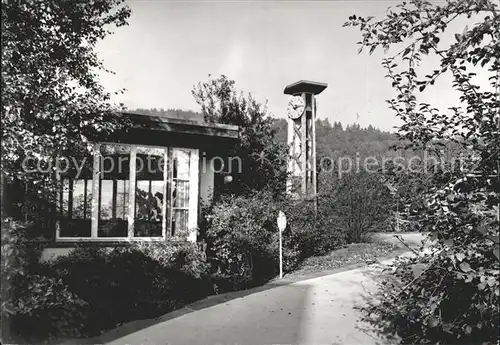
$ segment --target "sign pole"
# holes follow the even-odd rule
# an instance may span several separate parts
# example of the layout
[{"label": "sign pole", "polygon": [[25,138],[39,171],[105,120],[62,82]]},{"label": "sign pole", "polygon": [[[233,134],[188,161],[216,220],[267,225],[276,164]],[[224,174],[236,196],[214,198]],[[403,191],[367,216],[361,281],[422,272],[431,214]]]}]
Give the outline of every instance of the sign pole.
[{"label": "sign pole", "polygon": [[279,278],[282,279],[283,277],[283,273],[282,256],[282,233],[283,232],[279,231]]},{"label": "sign pole", "polygon": [[279,233],[279,278],[282,279],[283,277],[283,263],[282,244],[282,233],[286,227],[287,223],[286,217],[284,213],[281,211],[279,211],[277,222]]}]

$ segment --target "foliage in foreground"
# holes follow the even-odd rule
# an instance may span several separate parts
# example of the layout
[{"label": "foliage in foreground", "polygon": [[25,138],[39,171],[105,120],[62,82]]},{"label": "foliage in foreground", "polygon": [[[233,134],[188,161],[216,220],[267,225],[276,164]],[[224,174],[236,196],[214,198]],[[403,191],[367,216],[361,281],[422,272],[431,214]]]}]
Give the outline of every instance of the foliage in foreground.
[{"label": "foliage in foreground", "polygon": [[84,333],[90,334],[96,330],[113,328],[118,324],[132,320],[155,317],[213,293],[209,279],[205,255],[198,245],[184,241],[177,242],[148,243],[110,249],[100,248],[77,248],[67,256],[59,258],[50,266],[68,287],[68,289],[88,303],[85,313]]},{"label": "foliage in foreground", "polygon": [[10,331],[14,334],[29,334],[35,337],[40,337],[52,333],[76,327],[80,314],[75,312],[86,306],[85,302],[69,290],[60,277],[55,276],[42,265],[38,264],[41,252],[41,246],[37,244],[36,240],[29,236],[29,225],[13,222],[2,224],[2,248],[1,252],[2,298],[1,302],[3,335],[5,341],[9,335],[5,331]]},{"label": "foliage in foreground", "polygon": [[114,328],[121,323],[138,319],[155,317],[211,294],[215,291],[210,276],[204,249],[193,243],[182,240],[157,243],[139,243],[124,247],[109,248],[82,246],[71,251],[69,255],[61,257],[50,263],[39,263],[41,251],[26,236],[27,229],[21,224],[13,223],[3,231],[2,246],[2,317],[8,316],[12,340],[21,337],[18,341],[37,341],[53,336],[79,337],[96,335],[103,330]]},{"label": "foliage in foreground", "polygon": [[[52,205],[56,185],[55,170],[56,158],[69,156],[79,159],[86,156],[92,148],[92,142],[99,136],[106,136],[122,126],[122,121],[117,121],[113,113],[118,107],[112,104],[110,94],[103,89],[98,80],[98,71],[107,72],[95,51],[96,44],[110,33],[112,28],[126,25],[131,10],[123,4],[123,0],[65,1],[12,1],[2,0],[1,12],[2,16],[1,64],[2,68],[1,89],[2,112],[1,116],[2,186],[13,184],[17,186],[16,192],[9,195],[10,202],[8,206],[18,202],[24,208],[24,200],[19,200],[19,190],[29,191],[29,201]],[[18,216],[18,207],[3,207],[10,217]],[[26,219],[26,210],[22,210],[21,219]],[[38,215],[45,213],[36,209]]]},{"label": "foliage in foreground", "polygon": [[[496,344],[500,339],[498,330],[499,318],[499,195],[500,99],[500,14],[497,2],[488,0],[449,1],[443,4],[413,0],[397,6],[396,10],[389,10],[386,18],[381,21],[351,15],[348,25],[359,27],[362,32],[362,48],[368,48],[372,52],[379,47],[389,49],[396,43],[405,46],[396,56],[384,59],[383,64],[399,96],[387,102],[404,123],[400,128],[399,137],[413,148],[437,152],[444,142],[452,142],[470,155],[461,169],[434,172],[425,194],[425,202],[418,211],[423,229],[431,232],[431,237],[438,241],[426,252],[420,252],[416,258],[401,260],[396,263],[395,272],[381,287],[377,303],[373,303],[367,310],[374,325],[387,334],[397,335],[403,343],[462,344]],[[417,102],[417,94],[434,84],[437,78],[446,73],[452,74],[453,88],[460,93],[461,107],[449,107],[451,115],[434,108],[428,104]],[[455,42],[447,46],[440,42],[440,36],[453,20],[471,21],[472,27],[466,26],[463,32],[455,34]],[[422,65],[427,55],[436,55],[441,65],[422,79]],[[474,71],[478,71],[489,80],[491,86],[475,84]]]}]

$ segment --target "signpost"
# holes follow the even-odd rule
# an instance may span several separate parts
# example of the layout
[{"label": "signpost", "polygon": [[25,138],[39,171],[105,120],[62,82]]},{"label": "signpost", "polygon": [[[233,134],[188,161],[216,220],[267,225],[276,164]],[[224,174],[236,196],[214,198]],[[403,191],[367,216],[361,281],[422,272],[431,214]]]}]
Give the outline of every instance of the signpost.
[{"label": "signpost", "polygon": [[282,245],[282,233],[286,227],[287,223],[286,215],[281,211],[280,210],[277,219],[277,223],[279,231],[279,278],[282,279],[283,275],[283,266]]}]

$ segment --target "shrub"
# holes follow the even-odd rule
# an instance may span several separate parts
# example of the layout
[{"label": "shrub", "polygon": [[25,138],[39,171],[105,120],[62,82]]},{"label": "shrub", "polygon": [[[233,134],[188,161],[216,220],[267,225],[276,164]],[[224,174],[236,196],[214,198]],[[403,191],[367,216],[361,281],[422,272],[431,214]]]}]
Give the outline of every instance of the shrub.
[{"label": "shrub", "polygon": [[[210,268],[205,251],[207,246],[203,243],[195,243],[182,239],[174,239],[174,240],[163,242],[140,242],[131,247],[130,250],[139,251],[156,262],[162,267],[167,270],[164,273],[172,271],[178,272],[177,275],[178,282],[171,291],[170,298],[178,302],[178,306],[205,297],[213,292],[213,287],[210,275]],[[179,280],[185,280],[184,282]]]},{"label": "shrub", "polygon": [[322,213],[327,217],[334,218],[334,222],[335,226],[345,231],[345,240],[349,243],[354,243],[365,242],[369,234],[376,231],[386,231],[391,228],[388,222],[391,214],[392,202],[390,191],[382,182],[381,175],[364,171],[343,174],[341,178],[335,178],[331,181],[323,181],[322,191],[319,196],[318,204],[323,206],[325,209]]},{"label": "shrub", "polygon": [[[286,229],[282,237],[283,244],[282,248],[283,252],[283,272],[286,273],[290,272],[297,268],[300,264],[302,260],[302,257],[299,245],[291,240],[293,240],[289,233]],[[279,264],[278,257],[279,259],[279,242],[278,233],[276,232],[272,237],[270,248],[273,253],[276,253],[276,258],[273,259],[277,260],[275,264],[277,268]]]},{"label": "shrub", "polygon": [[67,286],[46,266],[39,263],[42,246],[38,240],[29,238],[30,224],[18,222],[3,223],[2,232],[2,321],[4,325],[4,330],[9,327],[10,335],[4,335],[4,339],[11,336],[15,339],[19,337],[24,341],[31,339],[41,339],[55,334],[74,335],[80,323],[82,315],[79,311],[85,306],[85,302],[69,290]]},{"label": "shrub", "polygon": [[278,242],[278,231],[276,221],[279,210],[283,211],[287,215],[288,225],[283,234],[283,267],[285,272],[289,272],[298,266],[303,259],[313,255],[325,254],[345,243],[345,237],[335,224],[335,217],[330,216],[328,206],[318,206],[318,210],[315,214],[314,205],[311,201],[289,199],[276,200],[270,192],[258,192],[248,196],[236,196],[223,197],[210,208],[204,211],[205,215],[204,234],[208,247],[208,253],[213,272],[220,285],[225,281],[230,281],[223,289],[236,289],[260,284],[275,276],[278,272],[279,259]]},{"label": "shrub", "polygon": [[174,268],[191,275],[196,278],[200,278],[208,274],[209,270],[205,250],[205,245],[202,243],[195,243],[183,240],[176,241],[156,242],[140,242],[135,244],[133,248],[140,251],[164,266]]},{"label": "shrub", "polygon": [[211,208],[207,216],[207,226],[205,234],[208,247],[207,250],[214,275],[217,280],[231,280],[231,289],[236,289],[259,282],[263,282],[275,275],[277,267],[277,252],[273,251],[273,234],[277,233],[276,217],[278,213],[278,205],[269,193],[261,192],[248,197],[224,197]]},{"label": "shrub", "polygon": [[40,339],[55,335],[73,336],[78,334],[79,325],[83,317],[81,312],[86,306],[86,302],[81,299],[75,294],[69,291],[67,287],[60,278],[37,274],[31,274],[15,278],[16,291],[23,291],[18,294],[3,306],[4,311],[12,315],[12,320],[10,326],[13,333],[21,336],[24,340],[33,339]]},{"label": "shrub", "polygon": [[195,244],[184,241],[170,241],[154,243],[139,243],[125,247],[109,248],[85,247],[77,248],[67,256],[57,259],[52,265],[72,291],[88,303],[88,313],[84,329],[87,334],[94,334],[99,330],[115,327],[118,324],[135,319],[155,317],[185,304],[206,296],[213,292],[210,282],[204,253]]},{"label": "shrub", "polygon": [[421,219],[423,229],[429,231],[434,242],[429,249],[414,258],[397,261],[394,267],[396,274],[383,281],[384,286],[377,296],[379,302],[370,304],[366,311],[375,317],[372,322],[385,332],[395,334],[402,338],[404,342],[421,343],[460,344],[497,344],[499,339],[498,327],[499,321],[498,305],[500,293],[499,275],[500,269],[499,250],[498,194],[494,188],[498,188],[485,179],[466,179],[446,185],[431,195],[433,199],[426,206],[426,214]]},{"label": "shrub", "polygon": [[299,251],[300,260],[313,256],[324,255],[337,248],[345,244],[345,231],[338,226],[338,220],[336,215],[332,210],[332,203],[328,198],[318,198],[316,212],[314,204],[312,200],[288,200],[285,205],[285,210],[288,220],[288,227],[285,238],[288,248],[295,248]]},{"label": "shrub", "polygon": [[43,248],[41,244],[36,238],[32,239],[29,235],[31,225],[32,224],[14,221],[3,221],[2,228],[2,273],[6,275],[3,277],[7,278],[14,274],[30,270],[37,266]]},{"label": "shrub", "polygon": [[[384,277],[382,289],[376,296],[376,301],[372,301],[366,309],[365,320],[371,323],[385,335],[389,337],[396,335],[402,339],[401,343],[428,344],[497,344],[499,317],[498,311],[499,295],[498,270],[481,267],[485,264],[490,264],[488,259],[483,262],[477,260],[469,265],[467,261],[459,262],[454,254],[442,255],[429,254],[419,258],[402,259],[397,262],[395,273]],[[457,265],[456,272],[447,268]],[[470,259],[466,253],[463,258]]]},{"label": "shrub", "polygon": [[316,206],[312,200],[304,199],[275,199],[273,193],[266,191],[257,192],[244,196],[223,196],[212,206],[204,210],[204,222],[202,226],[202,234],[207,242],[209,259],[213,272],[220,284],[225,280],[230,282],[223,289],[236,289],[262,283],[276,275],[278,271],[278,231],[276,221],[279,209],[287,215],[288,225],[283,235],[284,272],[290,271],[297,267],[303,259],[313,256],[323,255],[350,242],[362,242],[368,233],[376,230],[384,225],[390,213],[388,189],[383,186],[377,178],[355,174],[329,186],[318,196]]}]

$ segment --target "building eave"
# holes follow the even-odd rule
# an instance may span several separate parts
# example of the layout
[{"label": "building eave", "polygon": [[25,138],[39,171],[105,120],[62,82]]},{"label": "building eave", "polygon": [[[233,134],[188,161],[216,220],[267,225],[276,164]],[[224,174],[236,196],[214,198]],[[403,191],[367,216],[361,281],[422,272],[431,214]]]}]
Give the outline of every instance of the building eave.
[{"label": "building eave", "polygon": [[131,121],[133,129],[137,129],[175,133],[182,134],[182,133],[194,135],[235,139],[239,139],[239,127],[234,125],[202,122],[173,118],[169,118],[160,116],[146,115],[125,112],[120,114],[121,116],[125,116]]}]

